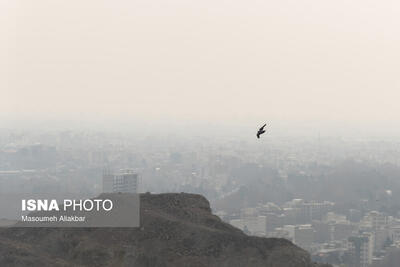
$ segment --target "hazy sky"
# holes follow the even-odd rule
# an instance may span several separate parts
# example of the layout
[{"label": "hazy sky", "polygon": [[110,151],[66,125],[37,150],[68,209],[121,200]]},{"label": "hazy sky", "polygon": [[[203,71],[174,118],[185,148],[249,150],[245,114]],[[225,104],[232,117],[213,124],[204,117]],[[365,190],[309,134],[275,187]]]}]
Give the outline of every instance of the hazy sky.
[{"label": "hazy sky", "polygon": [[211,121],[281,120],[294,121],[310,120],[374,122],[383,121],[398,125],[400,112],[400,1],[345,0],[259,1],[229,0],[135,0],[104,1],[98,0],[38,0],[32,1],[0,0],[0,72],[6,76],[0,79],[0,113],[2,118],[95,118],[99,117],[165,119]]}]

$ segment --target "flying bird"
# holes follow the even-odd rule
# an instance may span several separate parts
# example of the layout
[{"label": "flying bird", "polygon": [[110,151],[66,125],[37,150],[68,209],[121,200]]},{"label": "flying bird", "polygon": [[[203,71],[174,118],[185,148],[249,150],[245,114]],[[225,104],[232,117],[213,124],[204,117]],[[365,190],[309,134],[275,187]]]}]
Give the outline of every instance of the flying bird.
[{"label": "flying bird", "polygon": [[258,137],[256,138],[260,138],[260,135],[264,133],[265,133],[264,127],[267,125],[265,123],[258,131],[256,136]]}]

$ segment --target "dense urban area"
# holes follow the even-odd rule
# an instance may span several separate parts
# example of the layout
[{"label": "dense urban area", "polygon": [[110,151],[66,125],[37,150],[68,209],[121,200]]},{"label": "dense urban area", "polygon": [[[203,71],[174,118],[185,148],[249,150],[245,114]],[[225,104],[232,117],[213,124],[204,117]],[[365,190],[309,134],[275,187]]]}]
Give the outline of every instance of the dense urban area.
[{"label": "dense urban area", "polygon": [[72,192],[98,194],[103,191],[104,177],[125,168],[138,177],[138,186],[133,187],[139,192],[183,192],[203,194],[210,202],[214,214],[250,235],[285,238],[311,253],[313,260],[338,266],[392,266],[400,256],[400,140],[393,138],[365,138],[321,136],[269,136],[262,140],[227,137],[206,137],[199,135],[146,135],[124,134],[108,131],[34,131],[3,129],[0,133],[0,193],[11,192]]}]

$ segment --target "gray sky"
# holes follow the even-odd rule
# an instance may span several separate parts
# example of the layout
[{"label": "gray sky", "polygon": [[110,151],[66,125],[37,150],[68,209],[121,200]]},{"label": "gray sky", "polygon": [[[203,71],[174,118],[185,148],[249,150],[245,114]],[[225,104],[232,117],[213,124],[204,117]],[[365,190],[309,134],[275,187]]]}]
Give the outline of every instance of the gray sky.
[{"label": "gray sky", "polygon": [[399,123],[400,105],[400,1],[344,0],[291,0],[268,1],[210,0],[142,0],[130,1],[58,0],[14,1],[0,0],[0,72],[6,76],[0,80],[0,111],[2,118],[126,118],[135,118],[238,122],[253,120],[317,121],[354,122],[386,122],[393,125]]}]

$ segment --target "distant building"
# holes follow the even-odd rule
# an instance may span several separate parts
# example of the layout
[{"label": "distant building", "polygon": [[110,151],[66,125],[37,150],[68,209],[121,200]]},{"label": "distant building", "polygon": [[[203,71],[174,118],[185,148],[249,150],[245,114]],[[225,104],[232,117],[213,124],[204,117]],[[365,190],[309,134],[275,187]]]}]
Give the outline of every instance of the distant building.
[{"label": "distant building", "polygon": [[351,249],[353,256],[353,262],[355,267],[369,267],[372,262],[374,250],[374,234],[372,233],[366,232],[361,235],[351,237],[350,236],[349,241],[351,245]]},{"label": "distant building", "polygon": [[388,222],[388,217],[382,213],[374,211],[373,211],[368,214],[370,217],[372,222],[372,226],[375,230],[387,226]]},{"label": "distant building", "polygon": [[[284,213],[287,217],[288,221],[284,223],[297,224],[308,224],[315,220],[322,220],[325,215],[331,210],[335,203],[329,201],[319,202],[314,201],[306,202],[302,199],[294,199],[291,201],[286,203],[286,208],[284,209]],[[296,216],[293,222],[292,216]]]},{"label": "distant building", "polygon": [[104,169],[103,172],[102,183],[103,189],[103,193],[109,193],[114,192],[113,189],[114,180],[114,176],[109,169]]},{"label": "distant building", "polygon": [[381,251],[384,249],[385,245],[390,245],[386,243],[390,242],[391,243],[392,241],[389,229],[383,228],[379,229],[377,229],[374,233],[374,252],[376,253]]},{"label": "distant building", "polygon": [[349,223],[341,222],[342,223],[337,223],[333,224],[333,240],[347,240],[353,233],[356,229],[354,225]]},{"label": "distant building", "polygon": [[400,226],[396,225],[390,228],[390,238],[394,243],[399,242],[400,242]]},{"label": "distant building", "polygon": [[267,213],[265,214],[266,220],[266,230],[264,231],[268,232],[266,233],[275,231],[275,228],[279,228],[283,226],[284,224],[284,217],[286,216],[273,213]]},{"label": "distant building", "polygon": [[386,216],[382,213],[375,211],[369,211],[364,217],[360,223],[364,228],[371,228],[374,230],[382,228],[387,226],[388,222],[388,217]]},{"label": "distant building", "polygon": [[284,216],[284,220],[283,224],[286,225],[296,225],[297,223],[296,218],[297,210],[295,208],[291,208],[291,207],[289,208],[284,208],[283,211]]},{"label": "distant building", "polygon": [[362,218],[362,214],[360,210],[355,209],[351,209],[349,210],[348,219],[349,221],[358,223],[361,219]]},{"label": "distant building", "polygon": [[139,178],[137,172],[136,174],[133,170],[125,169],[118,173],[114,174],[109,171],[105,170],[103,173],[103,192],[106,193],[118,192],[125,193],[137,193],[138,191]]},{"label": "distant building", "polygon": [[314,234],[315,232],[311,224],[306,224],[304,225],[296,225],[294,229],[294,243],[302,248],[306,250],[310,250],[313,242],[314,242]]},{"label": "distant building", "polygon": [[313,227],[315,231],[314,240],[314,242],[321,243],[326,243],[332,240],[332,225],[328,224],[328,223],[315,220],[314,220],[312,224]]},{"label": "distant building", "polygon": [[345,215],[335,214],[337,213],[332,212],[328,212],[325,217],[324,220],[329,223],[348,223],[348,222]]},{"label": "distant building", "polygon": [[301,205],[300,206],[300,216],[304,221],[308,223],[312,221],[313,220],[322,220],[322,219],[326,214],[326,213],[330,211],[334,205],[334,203],[327,201],[321,202],[317,202],[313,201],[311,202],[305,202]]}]

